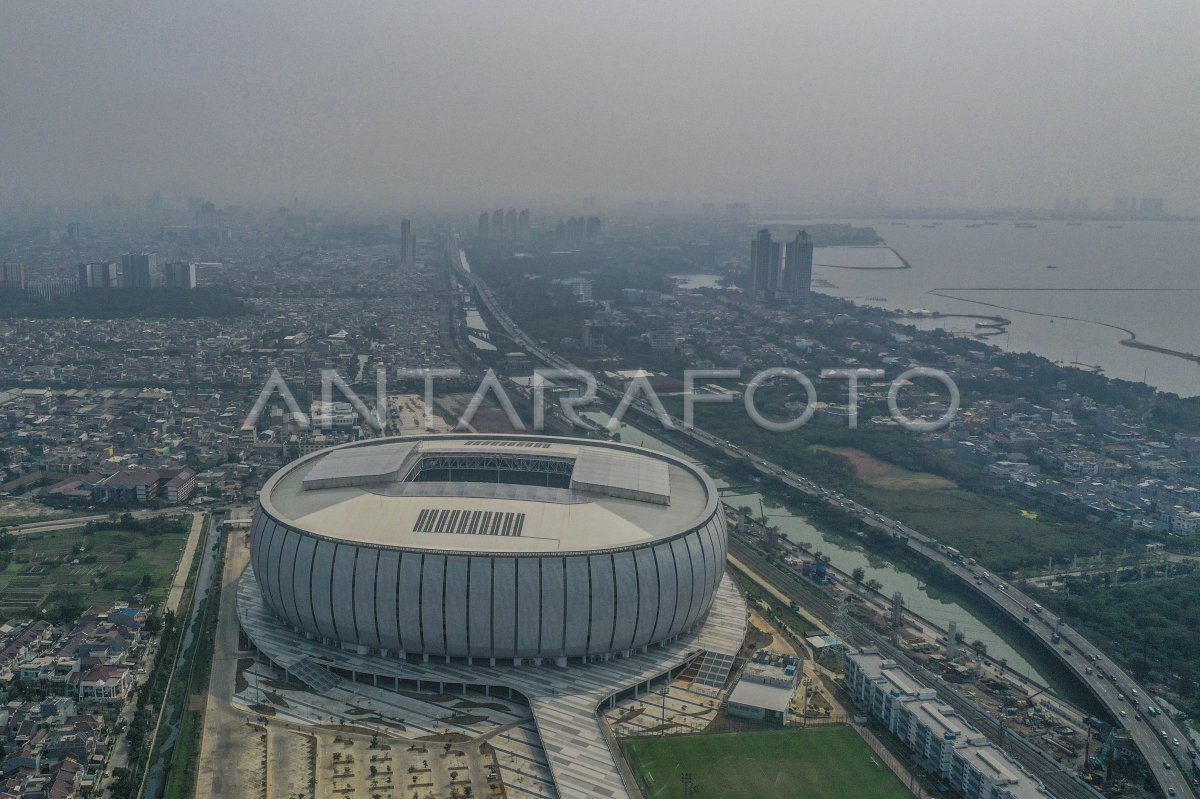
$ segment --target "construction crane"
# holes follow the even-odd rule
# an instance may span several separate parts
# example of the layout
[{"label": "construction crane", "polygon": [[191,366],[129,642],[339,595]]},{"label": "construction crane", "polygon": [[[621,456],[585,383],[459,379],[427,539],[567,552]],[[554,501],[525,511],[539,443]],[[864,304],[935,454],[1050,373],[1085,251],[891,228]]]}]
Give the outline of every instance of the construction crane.
[{"label": "construction crane", "polygon": [[1027,696],[1015,704],[1016,709],[1020,710],[1024,710],[1034,706],[1036,697],[1047,690],[1049,690],[1046,686]]},{"label": "construction crane", "polygon": [[1116,728],[1111,728],[1105,739],[1100,752],[1093,756],[1088,760],[1088,764],[1094,771],[1101,772],[1105,770],[1107,765],[1116,741]]}]

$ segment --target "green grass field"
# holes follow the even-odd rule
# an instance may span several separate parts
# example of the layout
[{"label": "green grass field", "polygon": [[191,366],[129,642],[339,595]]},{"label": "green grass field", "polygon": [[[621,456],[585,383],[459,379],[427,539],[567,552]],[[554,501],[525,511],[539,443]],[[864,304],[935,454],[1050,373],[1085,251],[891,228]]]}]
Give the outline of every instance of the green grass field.
[{"label": "green grass field", "polygon": [[846,491],[866,505],[926,533],[978,559],[996,571],[1008,571],[1033,562],[1044,567],[1047,558],[1064,559],[1076,554],[1091,554],[1111,545],[1111,541],[1099,534],[1090,540],[1080,538],[1078,532],[1065,525],[1043,519],[1037,514],[1021,513],[1029,509],[1006,497],[986,495],[962,489],[914,492],[888,490],[857,484]]},{"label": "green grass field", "polygon": [[626,742],[633,766],[647,788],[651,799],[683,799],[681,773],[690,772],[693,776],[696,798],[745,799],[901,799],[912,795],[899,780],[882,764],[853,730],[843,725],[813,728],[711,735],[670,736],[632,739]]},{"label": "green grass field", "polygon": [[0,610],[6,615],[27,614],[36,610],[56,588],[79,593],[88,604],[99,604],[129,597],[140,590],[140,582],[144,574],[150,578],[149,601],[161,602],[165,596],[187,536],[187,532],[153,535],[105,528],[84,536],[81,529],[69,529],[15,538],[10,564],[0,572]]}]

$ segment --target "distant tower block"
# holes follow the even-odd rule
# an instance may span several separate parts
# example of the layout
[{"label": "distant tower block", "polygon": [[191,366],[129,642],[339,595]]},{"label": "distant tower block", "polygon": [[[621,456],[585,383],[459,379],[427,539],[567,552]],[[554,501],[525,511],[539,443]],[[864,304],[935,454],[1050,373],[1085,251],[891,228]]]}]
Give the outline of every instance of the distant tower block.
[{"label": "distant tower block", "polygon": [[903,623],[903,598],[901,592],[894,592],[892,599],[891,615],[892,615],[891,623],[894,628],[900,628]]},{"label": "distant tower block", "polygon": [[415,266],[416,258],[415,238],[411,230],[411,220],[402,218],[401,223],[400,248],[400,263],[405,266]]},{"label": "distant tower block", "polygon": [[948,627],[947,644],[947,659],[952,660],[957,656],[958,652],[957,623],[951,620]]}]

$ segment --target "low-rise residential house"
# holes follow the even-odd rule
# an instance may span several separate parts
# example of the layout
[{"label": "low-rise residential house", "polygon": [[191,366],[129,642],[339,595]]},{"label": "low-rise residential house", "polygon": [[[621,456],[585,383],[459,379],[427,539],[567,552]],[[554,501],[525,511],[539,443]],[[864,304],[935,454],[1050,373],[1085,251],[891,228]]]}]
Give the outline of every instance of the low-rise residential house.
[{"label": "low-rise residential house", "polygon": [[79,698],[84,699],[92,699],[106,701],[114,701],[123,699],[127,696],[133,685],[133,675],[129,668],[114,666],[94,666],[81,676],[79,683]]}]

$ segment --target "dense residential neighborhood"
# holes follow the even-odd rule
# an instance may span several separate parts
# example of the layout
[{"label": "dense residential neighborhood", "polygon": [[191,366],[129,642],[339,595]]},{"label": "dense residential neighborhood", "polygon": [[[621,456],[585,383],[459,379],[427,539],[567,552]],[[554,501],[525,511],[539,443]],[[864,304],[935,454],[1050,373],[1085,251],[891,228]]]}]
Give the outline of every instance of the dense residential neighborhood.
[{"label": "dense residential neighborhood", "polygon": [[107,608],[88,608],[72,623],[56,625],[43,620],[14,620],[0,626],[0,683],[9,699],[0,711],[0,741],[5,755],[0,765],[0,797],[43,796],[58,799],[77,796],[80,789],[94,784],[106,764],[114,738],[123,728],[120,711],[144,666],[149,638],[147,608],[121,602]]}]

